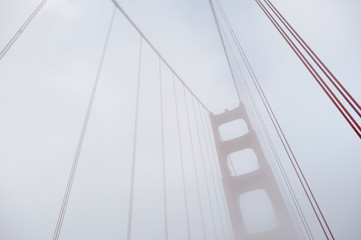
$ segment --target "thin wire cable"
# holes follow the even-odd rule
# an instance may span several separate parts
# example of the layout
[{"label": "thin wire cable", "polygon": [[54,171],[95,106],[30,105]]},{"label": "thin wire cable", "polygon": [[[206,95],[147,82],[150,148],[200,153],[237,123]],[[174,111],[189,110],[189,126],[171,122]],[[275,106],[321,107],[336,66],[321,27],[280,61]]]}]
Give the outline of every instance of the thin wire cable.
[{"label": "thin wire cable", "polygon": [[196,184],[198,201],[200,212],[201,219],[201,223],[203,235],[203,239],[206,239],[205,223],[204,219],[203,210],[200,193],[199,179],[198,174],[197,166],[195,160],[195,155],[193,139],[191,128],[191,126],[189,112],[186,94],[185,88],[183,86],[183,92],[185,105],[187,118],[188,128],[189,138],[191,147],[192,157],[193,167],[195,175]]},{"label": "thin wire cable", "polygon": [[361,138],[361,128],[354,118],[344,106],[318,73],[298,48],[295,44],[285,32],[283,29],[273,17],[261,1],[255,0],[258,5],[259,5],[261,9],[266,15],[284,39],[304,65],[329,98],[346,120],[353,129],[357,135]]},{"label": "thin wire cable", "polygon": [[138,120],[139,103],[140,93],[141,74],[142,60],[142,46],[143,38],[141,35],[140,40],[139,60],[138,67],[137,89],[136,95],[136,99],[135,114],[134,123],[133,144],[132,160],[131,173],[130,195],[129,199],[128,218],[127,239],[127,240],[131,240],[132,232],[132,228],[133,206],[134,185],[135,173],[135,166],[136,160],[137,146],[137,142]]},{"label": "thin wire cable", "polygon": [[[204,121],[202,112],[200,107],[199,106],[201,105],[198,105],[198,110],[200,117],[200,119],[202,130],[204,141],[206,147],[206,151],[208,159],[208,165],[210,170],[212,182],[213,189],[216,197],[216,204],[219,216],[221,217],[222,216],[220,208],[220,203],[218,197],[216,188],[215,177],[212,170],[210,163],[211,161],[211,157],[207,140],[205,132]],[[223,239],[226,239],[225,228],[224,223],[225,222],[221,221],[221,227],[222,231]]]},{"label": "thin wire cable", "polygon": [[48,0],[43,0],[36,8],[24,23],[11,39],[2,50],[0,53],[0,62],[2,59],[13,45],[21,35],[26,29],[27,27],[32,21],[47,1]]},{"label": "thin wire cable", "polygon": [[[233,233],[233,229],[232,227],[228,209],[228,206],[226,202],[224,190],[222,180],[221,174],[219,170],[220,168],[219,164],[217,161],[218,158],[216,152],[214,144],[212,144],[212,137],[214,133],[210,129],[209,125],[211,125],[210,120],[208,117],[208,124],[206,124],[208,135],[209,140],[209,144],[212,146],[211,149],[214,168],[216,171],[217,179],[219,180],[218,187],[221,196],[223,208],[223,212],[225,215],[225,217],[229,231],[229,232],[231,239],[234,239]],[[204,117],[207,118],[207,116]],[[214,138],[213,141],[214,143]]]},{"label": "thin wire cable", "polygon": [[181,83],[200,104],[209,112],[210,112],[208,108],[205,105],[194,93],[186,84],[180,77],[176,72],[170,65],[163,57],[160,53],[148,39],[144,34],[138,27],[134,22],[126,13],[123,9],[117,2],[116,0],[112,0],[112,1],[114,5],[128,21],[134,28],[142,37],[147,43],[159,58],[161,58],[162,61],[176,77],[178,81],[182,82]]},{"label": "thin wire cable", "polygon": [[327,67],[317,55],[309,46],[297,32],[289,23],[277,9],[269,0],[265,0],[266,3],[282,23],[292,35],[302,47],[321,70],[333,85],[359,116],[361,118],[361,107],[357,102],[342,84]]},{"label": "thin wire cable", "polygon": [[193,97],[191,100],[193,112],[193,114],[195,122],[197,136],[199,148],[200,149],[201,165],[202,163],[201,168],[202,168],[205,182],[207,195],[208,199],[208,204],[209,202],[211,216],[213,229],[214,233],[215,239],[218,239],[218,236],[216,228],[214,213],[212,205],[211,197],[209,187],[209,183],[205,167],[204,153],[203,152],[201,141],[199,126],[196,112]]},{"label": "thin wire cable", "polygon": [[92,92],[89,101],[85,117],[83,122],[80,136],[78,142],[77,147],[72,166],[70,174],[68,180],[66,189],[62,203],[55,230],[53,237],[53,240],[58,240],[60,235],[63,222],[67,207],[71,191],[79,160],[82,148],[86,133],[88,124],[92,110],[97,88],[99,81],[102,68],[109,41],[112,28],[116,12],[114,8],[110,24],[102,54],[98,69],[93,86]]},{"label": "thin wire cable", "polygon": [[162,77],[161,60],[159,57],[159,78],[160,98],[160,105],[161,133],[161,142],[162,162],[162,168],[163,198],[163,205],[164,217],[164,221],[165,239],[168,240],[168,228],[167,207],[167,194],[166,167],[165,157],[164,136],[164,119],[163,98]]},{"label": "thin wire cable", "polygon": [[189,212],[187,200],[187,195],[185,179],[184,163],[183,154],[183,149],[182,145],[180,129],[179,116],[178,104],[176,87],[175,84],[174,74],[172,74],[173,82],[173,89],[175,102],[175,106],[177,123],[177,131],[179,147],[180,159],[181,167],[182,179],[183,191],[184,201],[186,213],[187,234],[189,240],[191,239],[190,229],[189,218]]},{"label": "thin wire cable", "polygon": [[[287,139],[286,140],[283,132],[271,108],[270,110],[271,112],[273,117],[275,118],[275,122],[279,130],[278,135],[279,133],[279,137],[285,139],[283,140],[285,141],[281,143],[285,146],[284,147],[289,149],[288,153],[289,157],[295,161],[291,161],[292,165],[295,170],[297,175],[301,182],[303,188],[312,207],[320,224],[325,235],[327,239],[329,239],[325,229],[318,214],[308,193],[304,184],[305,183],[307,187],[308,191],[310,191],[313,200],[316,204],[316,206],[319,212],[321,212],[321,218],[322,216],[324,222],[326,222],[326,227],[328,228],[332,238],[334,239],[333,235],[329,228],[327,223],[311,190],[307,181],[305,178],[303,173],[299,166],[298,162],[294,155],[292,150],[289,145]],[[255,0],[257,3],[265,13],[275,26],[276,26],[274,22],[271,20],[272,16],[267,15],[267,11],[261,2]],[[280,33],[282,34],[280,29],[277,28]],[[291,47],[291,43],[290,43],[286,40]],[[268,106],[270,106],[269,105],[268,101],[266,101]],[[292,155],[292,158],[291,157],[290,155]],[[296,163],[297,167],[295,165]],[[302,177],[303,181],[301,179]]]}]

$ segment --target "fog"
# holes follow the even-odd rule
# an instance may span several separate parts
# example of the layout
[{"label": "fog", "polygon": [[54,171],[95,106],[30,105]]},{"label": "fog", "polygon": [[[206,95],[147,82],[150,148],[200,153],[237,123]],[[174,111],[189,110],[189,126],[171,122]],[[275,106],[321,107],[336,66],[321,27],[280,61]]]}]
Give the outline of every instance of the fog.
[{"label": "fog", "polygon": [[[44,7],[0,63],[0,239],[52,239],[89,99],[96,74],[114,6],[111,1],[49,0]],[[168,239],[187,239],[186,213],[181,169],[183,159],[189,216],[190,234],[192,239],[210,239],[233,239],[231,224],[226,206],[219,165],[208,113],[190,94],[163,63],[159,73],[159,58],[147,44],[143,42],[132,231],[132,239],[164,239],[160,89],[160,72],[162,77],[164,125],[164,151],[167,185]],[[222,3],[272,106],[336,239],[359,239],[361,235],[360,181],[361,157],[360,141],[265,17],[254,1],[237,1],[223,0]],[[126,239],[131,162],[132,154],[140,37],[121,14],[117,11],[88,127],[61,232],[60,239]],[[118,2],[183,80],[212,113],[216,114],[238,107],[237,97],[208,1],[123,0]],[[361,4],[354,0],[326,0],[289,1],[272,1],[324,61],[355,98],[361,103],[360,65],[361,61],[361,37],[359,29]],[[277,227],[277,218],[263,189],[239,197],[242,214],[249,232],[256,232]],[[35,0],[0,0],[0,48],[1,50],[40,2]],[[323,239],[322,233],[281,147],[275,138],[276,144],[316,239]],[[258,167],[254,155],[250,152],[242,156],[233,155],[230,160],[235,168],[229,170],[232,176],[252,171]],[[229,126],[221,126],[220,131],[224,141],[247,133],[243,122],[234,122]],[[273,158],[267,145],[261,140],[267,160],[273,166]],[[181,151],[178,139],[176,104],[178,104]],[[252,110],[248,110],[253,127],[259,132]],[[244,103],[248,106],[249,102],[240,86]],[[197,180],[201,191],[198,199]],[[240,165],[238,159],[247,159]],[[190,121],[188,126],[187,109]]]}]

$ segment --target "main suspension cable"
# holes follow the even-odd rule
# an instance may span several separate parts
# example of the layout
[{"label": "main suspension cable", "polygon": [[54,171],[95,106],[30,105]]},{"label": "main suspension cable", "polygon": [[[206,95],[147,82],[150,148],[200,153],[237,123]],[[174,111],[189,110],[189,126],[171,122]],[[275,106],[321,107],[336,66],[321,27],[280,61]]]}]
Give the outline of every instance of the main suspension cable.
[{"label": "main suspension cable", "polygon": [[359,116],[361,118],[361,107],[358,103],[347,90],[342,84],[327,67],[317,55],[309,46],[297,32],[270,1],[266,0],[266,3],[272,11],[297,41],[321,70],[333,85]]},{"label": "main suspension cable", "polygon": [[24,23],[11,39],[2,50],[0,53],[0,61],[21,35],[26,29],[28,26],[38,13],[45,4],[47,1],[48,0],[43,0],[36,8]]},{"label": "main suspension cable", "polygon": [[[291,162],[293,167],[295,170],[297,175],[301,182],[303,188],[318,220],[327,239],[329,239],[325,229],[323,224],[316,209],[320,212],[321,217],[327,228],[332,238],[333,239],[334,239],[333,235],[322,212],[306,179],[301,168],[300,167],[297,160],[294,155],[292,150],[289,145],[287,140],[284,135],[282,130],[279,126],[277,119],[275,119],[275,121],[277,125],[280,129],[280,133],[284,141],[282,144],[289,149],[289,154],[291,154],[294,161]],[[265,13],[285,39],[295,52],[300,57],[293,46],[288,40],[288,38],[283,35],[284,31],[278,27],[281,27],[275,22],[274,21],[273,17],[268,13],[266,8],[264,6],[259,0],[255,0],[257,3]],[[334,103],[337,107],[337,105],[331,97],[330,98]],[[319,83],[322,88],[324,89],[324,88],[321,83]],[[310,198],[308,191],[310,192],[311,196]],[[306,64],[303,60],[304,65],[306,66]],[[271,112],[274,117],[274,114],[271,110]],[[313,75],[316,80],[317,80],[314,74]],[[315,203],[316,206],[314,206],[314,203]],[[328,95],[327,91],[325,91]],[[312,199],[314,202],[313,204]]]},{"label": "main suspension cable", "polygon": [[272,15],[260,0],[254,0],[259,5],[262,10],[284,39],[304,65],[332,102],[345,119],[353,129],[357,135],[361,138],[361,127],[345,107],[334,93],[325,82],[318,72],[314,68],[292,40],[284,30],[274,18]]},{"label": "main suspension cable", "polygon": [[180,77],[167,61],[164,58],[160,53],[154,46],[150,41],[138,27],[134,22],[126,13],[123,9],[117,2],[116,0],[112,0],[112,1],[114,5],[128,21],[138,33],[151,48],[154,52],[170,70],[176,77],[178,81],[182,82],[181,83],[190,93],[208,112],[210,112],[208,108],[205,105],[195,94]]}]

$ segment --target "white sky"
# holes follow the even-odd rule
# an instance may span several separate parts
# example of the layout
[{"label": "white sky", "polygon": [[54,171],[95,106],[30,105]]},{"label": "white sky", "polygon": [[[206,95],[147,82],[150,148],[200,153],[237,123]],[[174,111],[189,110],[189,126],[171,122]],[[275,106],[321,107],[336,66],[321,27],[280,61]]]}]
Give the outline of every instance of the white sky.
[{"label": "white sky", "polygon": [[[90,92],[98,65],[113,7],[111,1],[50,0],[0,63],[0,239],[50,239],[52,236]],[[293,149],[337,239],[360,239],[361,206],[361,148],[360,141],[266,18],[253,0],[235,1],[223,0],[224,7]],[[65,239],[125,239],[130,164],[136,76],[139,38],[119,12],[116,17],[93,112],[61,237]],[[237,100],[221,45],[207,1],[124,0],[119,2],[178,73],[197,95],[215,113],[237,106]],[[274,0],[273,2],[357,100],[361,103],[360,67],[361,63],[360,2],[355,0]],[[159,151],[147,144],[160,137],[153,134],[159,134],[157,59],[146,46],[145,50],[140,118],[139,169],[137,173],[134,239],[162,239],[161,192]],[[38,4],[37,0],[0,0],[0,50],[4,46]],[[168,160],[171,217],[170,232],[172,239],[184,239],[184,225],[181,198],[179,174],[179,162],[174,159]],[[165,94],[167,113],[167,139],[174,139],[174,110],[171,106],[171,75],[164,69]],[[179,150],[170,142],[167,152],[170,156]],[[189,186],[194,193],[193,175],[188,173]],[[189,197],[192,210],[197,211],[195,198]],[[193,214],[193,225],[197,226],[197,215]],[[191,233],[198,238],[200,233],[195,229]]]}]

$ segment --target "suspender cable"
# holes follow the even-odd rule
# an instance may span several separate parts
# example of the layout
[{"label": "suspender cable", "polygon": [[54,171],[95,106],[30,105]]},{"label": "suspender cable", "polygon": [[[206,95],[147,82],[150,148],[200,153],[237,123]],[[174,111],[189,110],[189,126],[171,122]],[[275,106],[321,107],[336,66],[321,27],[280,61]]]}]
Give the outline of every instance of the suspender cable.
[{"label": "suspender cable", "polygon": [[211,199],[209,187],[207,173],[206,173],[204,156],[202,148],[200,133],[198,121],[193,98],[191,99],[192,105],[193,113],[195,121],[197,137],[200,151],[200,153],[202,168],[205,181],[206,188],[207,192],[208,201],[210,208],[211,215],[213,228],[215,239],[218,239],[215,222],[214,213],[213,211]]},{"label": "suspender cable", "polygon": [[177,123],[177,131],[179,147],[180,158],[181,168],[182,179],[183,191],[184,200],[186,215],[186,220],[187,232],[188,240],[192,239],[191,238],[190,231],[189,216],[189,212],[187,200],[187,195],[185,179],[184,162],[183,155],[183,151],[181,137],[180,128],[179,117],[178,104],[176,88],[175,83],[174,74],[172,74],[173,82],[173,87],[175,103],[175,107]]},{"label": "suspender cable", "polygon": [[73,183],[77,168],[85,136],[87,129],[88,124],[92,110],[93,104],[95,98],[97,87],[99,82],[100,76],[108,44],[116,12],[114,7],[108,32],[102,54],[98,69],[93,86],[92,92],[89,101],[85,117],[83,122],[80,136],[78,142],[77,147],[72,166],[70,174],[68,180],[66,189],[58,218],[55,230],[53,237],[53,240],[58,240],[60,235],[63,221],[66,211]]},{"label": "suspender cable", "polygon": [[160,53],[148,39],[144,34],[138,27],[134,22],[126,13],[122,8],[117,2],[116,0],[111,0],[115,6],[128,21],[134,28],[142,37],[144,40],[158,56],[162,61],[170,70],[176,77],[178,81],[182,82],[181,83],[200,104],[209,112],[210,112],[208,108],[205,105],[184,82],[170,65],[164,58]]},{"label": "suspender cable", "polygon": [[[216,169],[218,169],[220,168],[219,165],[216,160],[218,159],[215,151],[215,147],[212,143],[212,138],[213,134],[209,126],[212,123],[208,122],[207,122],[206,126],[207,128],[209,143],[212,147],[211,148],[213,163],[214,167],[212,168],[217,170],[216,171],[216,173],[218,181],[218,188],[220,193],[220,197],[222,200],[223,212],[225,215],[226,223],[227,221],[228,232],[230,236],[230,239],[234,239],[233,232],[230,220],[229,212],[228,211],[228,207],[225,199],[225,195],[222,183],[222,178],[219,170]],[[207,115],[203,117],[205,117],[205,119],[207,119]],[[214,140],[213,138],[213,142],[214,144]],[[205,111],[204,114],[206,114]]]},{"label": "suspender cable", "polygon": [[48,0],[43,0],[36,8],[24,23],[11,39],[2,50],[0,53],[0,61],[20,36],[35,17]]},{"label": "suspender cable", "polygon": [[294,43],[283,29],[273,17],[261,1],[255,0],[262,10],[266,15],[274,26],[275,26],[278,31],[298,57],[319,85],[336,107],[338,110],[353,129],[357,135],[361,138],[361,128],[359,124],[355,120],[349,112],[344,106],[318,73]]},{"label": "suspender cable", "polygon": [[198,174],[197,168],[195,160],[195,153],[194,149],[193,138],[192,134],[191,127],[189,112],[186,94],[185,88],[183,86],[183,92],[185,105],[187,118],[188,128],[189,138],[191,147],[192,157],[193,167],[195,175],[196,184],[198,201],[200,211],[201,221],[202,230],[203,234],[203,238],[204,240],[206,239],[205,224],[204,219],[203,210],[200,193],[199,179]]},{"label": "suspender cable", "polygon": [[[203,115],[199,106],[198,104],[198,112],[200,116],[200,121],[202,129],[203,137],[206,148],[206,153],[207,153],[209,169],[211,174],[212,183],[214,191],[216,198],[216,204],[219,216],[221,217],[220,203],[218,197],[216,188],[215,177],[212,170],[210,163],[211,161],[211,157],[208,144],[207,141],[204,124]],[[223,237],[223,239],[226,239],[224,222],[222,220],[221,222],[221,226]],[[205,166],[204,167],[205,169]]]},{"label": "suspender cable", "polygon": [[274,13],[277,17],[287,29],[297,41],[321,70],[333,85],[359,116],[361,118],[361,107],[348,91],[345,88],[327,67],[312,49],[308,45],[297,32],[289,23],[277,9],[269,0],[265,0],[266,3]]},{"label": "suspender cable", "polygon": [[130,194],[129,199],[128,218],[127,239],[127,240],[131,240],[131,236],[133,211],[133,200],[134,190],[135,168],[136,159],[137,147],[137,142],[138,120],[139,103],[140,93],[141,74],[142,58],[142,43],[143,38],[141,35],[140,40],[139,58],[138,67],[137,88],[136,94],[136,98],[135,115],[134,122],[133,143],[132,162],[131,169],[131,173]]},{"label": "suspender cable", "polygon": [[160,97],[160,119],[161,127],[161,141],[162,161],[162,171],[163,191],[163,201],[164,221],[164,227],[165,239],[168,240],[168,228],[167,209],[167,197],[166,176],[166,166],[165,159],[164,138],[164,115],[163,110],[164,112],[163,105],[163,98],[162,79],[161,64],[161,60],[159,57],[159,77]]}]

